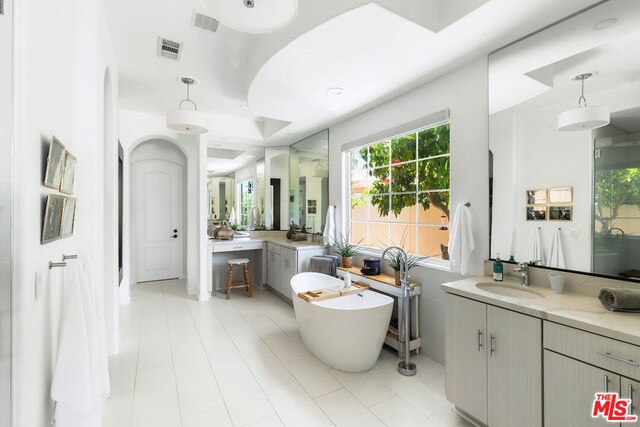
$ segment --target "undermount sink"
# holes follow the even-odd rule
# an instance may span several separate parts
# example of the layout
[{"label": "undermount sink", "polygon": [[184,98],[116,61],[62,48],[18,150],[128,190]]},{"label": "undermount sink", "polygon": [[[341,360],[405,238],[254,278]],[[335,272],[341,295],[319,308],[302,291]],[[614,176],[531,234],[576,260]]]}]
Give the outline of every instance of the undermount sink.
[{"label": "undermount sink", "polygon": [[518,287],[511,285],[504,284],[488,283],[485,282],[476,284],[476,287],[484,291],[498,295],[518,298],[527,299],[540,299],[545,297],[531,290],[527,289],[523,287]]}]

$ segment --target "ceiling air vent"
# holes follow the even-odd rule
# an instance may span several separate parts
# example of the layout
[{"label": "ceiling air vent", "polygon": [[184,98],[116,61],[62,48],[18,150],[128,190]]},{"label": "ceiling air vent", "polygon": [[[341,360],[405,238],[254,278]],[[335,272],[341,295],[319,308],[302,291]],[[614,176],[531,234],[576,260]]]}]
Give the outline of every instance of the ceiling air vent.
[{"label": "ceiling air vent", "polygon": [[194,11],[193,24],[195,26],[202,29],[213,32],[216,32],[218,27],[219,23],[215,18],[199,13]]},{"label": "ceiling air vent", "polygon": [[178,61],[180,58],[182,43],[173,41],[159,36],[158,41],[158,55],[164,57]]}]

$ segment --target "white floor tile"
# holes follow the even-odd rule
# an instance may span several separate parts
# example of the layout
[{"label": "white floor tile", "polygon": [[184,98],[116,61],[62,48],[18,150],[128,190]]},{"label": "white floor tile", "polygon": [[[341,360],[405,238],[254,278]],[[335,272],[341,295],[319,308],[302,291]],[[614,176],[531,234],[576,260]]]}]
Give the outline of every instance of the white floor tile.
[{"label": "white floor tile", "polygon": [[160,342],[146,341],[141,344],[138,359],[138,371],[152,367],[171,364],[173,363],[172,351],[169,342]]},{"label": "white floor tile", "polygon": [[283,427],[283,425],[280,419],[277,415],[273,415],[266,418],[257,421],[246,425],[245,427]]},{"label": "white floor tile", "polygon": [[181,427],[181,422],[180,413],[177,398],[159,400],[152,403],[141,406],[135,407],[133,413],[133,418],[132,427]]},{"label": "white floor tile", "polygon": [[207,354],[216,379],[220,384],[235,380],[246,376],[251,375],[251,371],[240,354],[233,346],[213,352]]},{"label": "white floor tile", "polygon": [[304,346],[304,345],[298,342],[289,336],[284,332],[264,337],[263,338],[265,342],[277,357],[284,363],[293,361],[305,358],[312,357],[312,355]]},{"label": "white floor tile", "polygon": [[414,408],[398,396],[378,404],[369,409],[388,427],[411,427],[415,426],[436,427],[441,427],[432,423]]},{"label": "white floor tile", "polygon": [[337,379],[343,386],[366,406],[369,407],[389,399],[395,396],[393,392],[383,384],[368,373],[350,373],[332,369],[328,372]]},{"label": "white floor tile", "polygon": [[287,368],[295,378],[312,398],[316,398],[341,388],[342,386],[329,372],[326,365],[315,358],[316,357],[312,357],[290,362],[286,366]]},{"label": "white floor tile", "polygon": [[212,409],[187,417],[183,416],[182,427],[234,427],[225,406],[219,406],[219,407]]},{"label": "white floor tile", "polygon": [[111,391],[114,394],[130,391],[134,390],[136,375],[137,358],[121,359],[111,357],[109,361],[109,372]]},{"label": "white floor tile", "polygon": [[177,396],[176,386],[173,365],[164,365],[137,371],[134,398],[134,405],[137,406],[145,405],[159,400]]},{"label": "white floor tile", "polygon": [[222,396],[210,369],[201,370],[180,376],[176,379],[180,407],[182,417],[186,417],[224,404]]},{"label": "white floor tile", "polygon": [[443,427],[474,427],[474,425],[469,422],[459,415],[453,411],[452,404],[451,407],[442,410],[438,412],[428,419],[435,425]]},{"label": "white floor tile", "polygon": [[173,350],[173,358],[175,373],[176,377],[177,377],[194,372],[206,369],[210,369],[209,361],[201,344],[196,345]]},{"label": "white floor tile", "polygon": [[443,397],[446,398],[445,381],[445,376],[446,375],[442,374],[440,375],[435,377],[429,380],[425,381],[423,381],[426,385],[435,391]]},{"label": "white floor tile", "polygon": [[356,398],[343,388],[316,399],[316,402],[325,413],[337,427],[384,427],[384,424]]},{"label": "white floor tile", "polygon": [[271,353],[245,359],[246,363],[260,385],[265,390],[292,382],[294,378],[276,356]]},{"label": "white floor tile", "polygon": [[331,424],[331,422],[316,403],[310,398],[298,383],[294,382],[265,391],[270,401],[284,425],[288,427],[297,427],[301,426],[310,427],[323,427]]},{"label": "white floor tile", "polygon": [[237,349],[245,359],[247,358],[259,356],[263,354],[272,354],[271,350],[255,332],[251,331],[242,335],[237,335],[231,338]]},{"label": "white floor tile", "polygon": [[224,400],[234,425],[241,426],[257,421],[275,414],[271,404],[258,384],[252,376],[247,376],[225,384],[221,384],[220,387]]}]

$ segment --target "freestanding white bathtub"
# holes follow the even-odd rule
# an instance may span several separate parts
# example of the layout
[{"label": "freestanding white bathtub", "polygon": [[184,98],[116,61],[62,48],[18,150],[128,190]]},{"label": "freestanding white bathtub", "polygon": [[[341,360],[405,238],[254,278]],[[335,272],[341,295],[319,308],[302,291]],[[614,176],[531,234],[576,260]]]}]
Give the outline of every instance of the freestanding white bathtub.
[{"label": "freestanding white bathtub", "polygon": [[361,372],[371,369],[377,362],[386,334],[392,313],[393,298],[368,290],[359,293],[317,302],[308,302],[298,297],[297,293],[343,285],[342,280],[318,273],[307,272],[295,275],[291,280],[293,302],[296,318],[305,346],[318,358],[333,368],[350,372]]}]

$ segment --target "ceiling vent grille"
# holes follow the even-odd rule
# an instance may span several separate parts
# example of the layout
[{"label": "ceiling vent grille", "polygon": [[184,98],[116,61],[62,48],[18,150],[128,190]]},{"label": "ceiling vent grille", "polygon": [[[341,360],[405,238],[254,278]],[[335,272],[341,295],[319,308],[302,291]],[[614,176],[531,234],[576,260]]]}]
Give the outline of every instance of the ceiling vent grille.
[{"label": "ceiling vent grille", "polygon": [[182,43],[173,41],[159,36],[158,41],[158,56],[165,57],[174,60],[179,61],[181,53]]},{"label": "ceiling vent grille", "polygon": [[213,32],[216,32],[218,28],[219,22],[214,18],[194,11],[193,24],[195,26],[202,29]]}]

